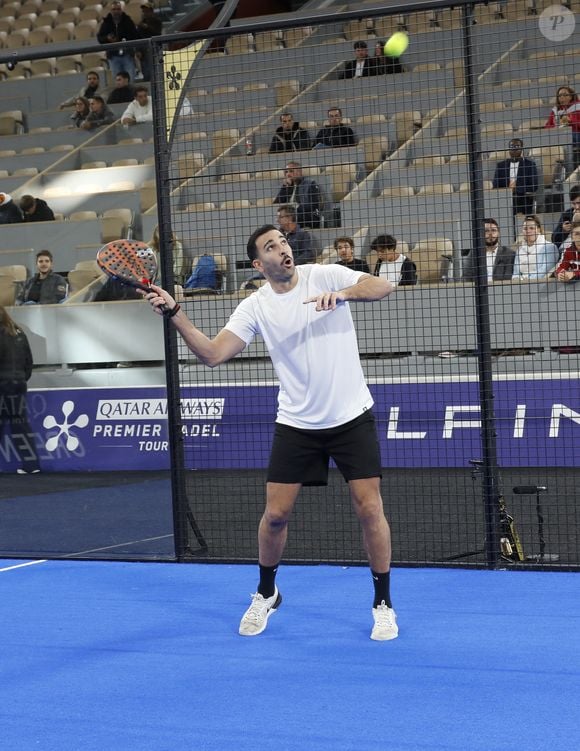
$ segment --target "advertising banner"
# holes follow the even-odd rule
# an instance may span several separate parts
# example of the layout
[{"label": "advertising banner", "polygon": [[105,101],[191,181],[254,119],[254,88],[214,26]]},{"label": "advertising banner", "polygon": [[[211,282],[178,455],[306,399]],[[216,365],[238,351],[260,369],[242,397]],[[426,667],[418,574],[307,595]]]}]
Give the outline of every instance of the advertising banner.
[{"label": "advertising banner", "polygon": [[[163,387],[31,390],[28,395],[28,411],[42,471],[56,472],[166,469],[169,465],[166,392]],[[448,382],[377,384],[372,386],[384,467],[466,467],[469,459],[481,457],[481,418],[477,383],[472,381]],[[266,467],[276,410],[277,386],[212,386],[183,388],[181,401],[182,435],[188,469],[249,469]],[[577,466],[580,449],[580,379],[501,380],[494,383],[498,454],[500,466]],[[0,439],[0,471],[15,471],[30,448],[29,440],[19,427],[12,430],[3,418]],[[7,406],[0,404],[0,418]]]}]

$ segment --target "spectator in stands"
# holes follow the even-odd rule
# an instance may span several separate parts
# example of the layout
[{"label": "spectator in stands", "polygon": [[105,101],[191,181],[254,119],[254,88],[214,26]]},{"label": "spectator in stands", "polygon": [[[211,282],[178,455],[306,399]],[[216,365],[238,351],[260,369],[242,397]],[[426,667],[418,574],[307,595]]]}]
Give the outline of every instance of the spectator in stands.
[{"label": "spectator in stands", "polygon": [[319,186],[313,179],[304,177],[301,164],[292,160],[287,165],[284,171],[284,177],[282,185],[273,202],[275,204],[289,204],[297,210],[297,220],[299,225],[304,228],[319,228],[321,224],[322,198]]},{"label": "spectator in stands", "polygon": [[67,289],[67,282],[63,277],[53,271],[53,256],[49,250],[40,250],[36,256],[37,272],[25,282],[16,298],[16,305],[45,304],[53,304],[60,303],[66,297]]},{"label": "spectator in stands", "polygon": [[575,92],[571,87],[565,85],[559,87],[556,94],[555,105],[551,110],[550,115],[544,127],[546,129],[558,127],[570,126],[570,118],[568,114],[569,107],[577,101],[577,96]]},{"label": "spectator in stands", "polygon": [[7,439],[7,432],[10,431],[13,449],[18,453],[22,467],[16,470],[18,474],[38,473],[40,470],[34,434],[29,423],[26,399],[27,384],[32,372],[33,359],[28,340],[25,334],[11,318],[4,307],[0,306],[0,433],[4,433],[4,438]]},{"label": "spectator in stands", "polygon": [[[97,34],[98,41],[102,44],[108,44],[116,42],[135,40],[141,37],[132,18],[123,11],[123,3],[118,0],[113,0],[110,7],[110,12],[103,20]],[[131,82],[135,80],[136,73],[134,49],[120,47],[113,50],[108,50],[106,54],[111,72],[114,78],[122,69],[129,74]]]},{"label": "spectator in stands", "polygon": [[569,196],[572,207],[563,212],[556,227],[552,233],[552,242],[559,247],[565,242],[569,235],[572,227],[572,221],[574,212],[580,211],[580,184],[576,184],[570,188]]},{"label": "spectator in stands", "polygon": [[536,215],[525,216],[522,228],[523,242],[517,250],[514,266],[513,279],[543,279],[548,277],[554,269],[557,263],[559,255],[557,247],[553,243],[547,242],[545,237],[542,233],[542,224]]},{"label": "spectator in stands", "polygon": [[[173,231],[172,237],[173,272],[174,276],[174,283],[182,284],[184,280],[184,251],[183,246]],[[159,232],[159,226],[156,224],[151,238],[148,243],[148,246],[153,249],[157,257],[159,268],[161,268],[161,246]]]},{"label": "spectator in stands", "polygon": [[277,128],[269,149],[270,153],[281,152],[305,150],[311,148],[311,140],[307,130],[300,127],[299,123],[294,121],[293,114],[286,112],[280,115],[281,126]]},{"label": "spectator in stands", "polygon": [[537,165],[534,161],[523,156],[523,140],[515,138],[509,142],[509,150],[510,158],[502,161],[497,164],[493,180],[493,188],[498,189],[511,188],[513,196],[513,214],[532,214],[534,209],[535,197],[539,184]]},{"label": "spectator in stands", "polygon": [[60,109],[67,107],[76,105],[78,98],[83,98],[88,100],[99,93],[100,83],[100,78],[98,72],[90,70],[87,74],[87,80],[85,85],[81,87],[81,88],[77,95],[63,101],[60,105]]},{"label": "spectator in stands", "polygon": [[110,93],[107,99],[107,104],[130,103],[134,98],[135,93],[133,88],[130,84],[129,74],[125,71],[120,71],[115,77],[115,88]]},{"label": "spectator in stands", "polygon": [[71,128],[80,128],[90,113],[90,109],[89,100],[83,97],[78,97],[75,101],[75,108],[73,113],[70,118],[72,122]]},{"label": "spectator in stands", "polygon": [[[496,220],[492,218],[485,218],[484,222],[486,258],[487,281],[505,281],[512,280],[515,257],[515,251],[508,247],[500,244],[500,231],[499,226]],[[476,281],[476,274],[473,253],[470,253],[464,261],[463,275],[463,279],[467,281]]]},{"label": "spectator in stands", "polygon": [[340,258],[337,265],[341,265],[353,270],[370,274],[370,269],[365,261],[354,256],[354,241],[352,237],[342,237],[336,238],[334,242],[334,247]]},{"label": "spectator in stands", "polygon": [[18,206],[14,202],[11,195],[4,192],[0,192],[0,224],[10,224],[23,222],[22,214]]},{"label": "spectator in stands", "polygon": [[20,201],[20,208],[23,214],[24,222],[35,222],[54,221],[55,217],[53,211],[44,200],[28,195],[23,195]]},{"label": "spectator in stands", "polygon": [[571,245],[565,250],[561,260],[556,269],[555,273],[556,279],[560,282],[580,281],[580,221],[575,221],[572,226],[571,231]]},{"label": "spectator in stands", "polygon": [[375,54],[374,58],[377,75],[402,73],[404,69],[399,57],[392,57],[384,55],[384,46],[385,42],[382,40],[378,40],[375,44]]},{"label": "spectator in stands", "polygon": [[393,284],[397,286],[409,286],[417,284],[417,278],[416,265],[404,255],[397,251],[397,241],[393,236],[387,235],[378,235],[371,243],[371,250],[377,254],[378,258],[373,271],[373,276],[380,276],[385,278]]},{"label": "spectator in stands", "polygon": [[328,122],[329,124],[320,129],[316,137],[314,148],[329,148],[351,146],[356,145],[357,141],[356,137],[352,129],[348,126],[342,123],[342,112],[340,108],[335,107],[328,110]]},{"label": "spectator in stands", "polygon": [[369,58],[368,53],[368,46],[366,41],[356,41],[354,45],[355,60],[347,60],[339,74],[339,79],[348,79],[374,76],[378,74],[377,57]]},{"label": "spectator in stands", "polygon": [[[142,17],[140,21],[137,25],[137,29],[141,38],[148,38],[162,34],[162,22],[160,18],[155,15],[155,8],[152,2],[142,2],[141,7]],[[147,49],[138,52],[138,56],[140,60],[142,76],[143,80],[149,81],[151,77],[151,59]]]},{"label": "spectator in stands", "polygon": [[135,88],[134,100],[131,102],[123,113],[121,119],[122,124],[128,126],[142,123],[153,122],[152,106],[147,87],[140,85]]},{"label": "spectator in stands", "polygon": [[297,221],[297,212],[293,205],[281,205],[277,212],[277,222],[281,231],[288,241],[292,249],[295,265],[301,265],[307,263],[314,263],[316,260],[316,251],[314,247],[312,235],[307,231],[301,228]]},{"label": "spectator in stands", "polygon": [[106,104],[103,97],[97,95],[89,100],[89,107],[90,111],[88,115],[79,127],[86,130],[91,130],[102,126],[111,124],[116,118],[114,113]]}]

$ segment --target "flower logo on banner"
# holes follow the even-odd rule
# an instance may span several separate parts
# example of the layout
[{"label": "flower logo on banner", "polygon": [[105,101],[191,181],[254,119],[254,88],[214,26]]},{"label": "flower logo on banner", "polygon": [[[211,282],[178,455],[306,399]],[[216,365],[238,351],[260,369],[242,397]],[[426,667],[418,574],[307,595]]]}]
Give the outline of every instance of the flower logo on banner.
[{"label": "flower logo on banner", "polygon": [[62,404],[62,412],[63,416],[62,423],[59,423],[54,415],[47,415],[43,422],[43,428],[50,430],[54,428],[58,428],[58,432],[47,440],[45,444],[46,450],[50,452],[54,451],[58,445],[61,436],[66,436],[66,448],[70,451],[75,451],[79,445],[79,441],[76,435],[72,433],[71,428],[83,428],[87,426],[89,422],[89,417],[85,414],[80,414],[74,421],[70,422],[68,418],[73,412],[75,405],[73,401],[69,400]]},{"label": "flower logo on banner", "polygon": [[181,73],[177,69],[175,65],[172,65],[169,72],[166,73],[166,77],[170,82],[168,87],[172,90],[178,90],[181,88],[181,84],[179,82],[182,78]]}]

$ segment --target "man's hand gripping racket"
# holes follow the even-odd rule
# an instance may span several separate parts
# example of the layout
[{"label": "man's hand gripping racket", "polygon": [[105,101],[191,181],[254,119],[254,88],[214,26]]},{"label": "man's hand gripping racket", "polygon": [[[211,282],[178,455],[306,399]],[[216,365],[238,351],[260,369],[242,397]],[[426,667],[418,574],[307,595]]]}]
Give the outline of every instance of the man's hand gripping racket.
[{"label": "man's hand gripping racket", "polygon": [[157,258],[153,250],[141,241],[122,239],[105,244],[97,253],[97,262],[102,271],[111,278],[147,293],[147,297],[155,311],[167,318],[171,318],[179,311],[180,307],[170,295],[159,287],[154,285],[158,272]]}]

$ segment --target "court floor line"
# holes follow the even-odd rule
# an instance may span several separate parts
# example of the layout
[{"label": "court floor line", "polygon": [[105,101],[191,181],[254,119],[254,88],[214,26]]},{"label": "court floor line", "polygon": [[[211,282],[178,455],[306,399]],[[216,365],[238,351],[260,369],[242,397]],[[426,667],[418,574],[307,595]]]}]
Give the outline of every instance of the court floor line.
[{"label": "court floor line", "polygon": [[[91,553],[101,552],[107,550],[111,550],[120,547],[139,544],[139,543],[155,541],[172,537],[172,534],[167,534],[158,536],[120,543],[113,545],[80,551],[68,554],[62,557],[67,559]],[[42,563],[46,563],[50,560],[59,560],[57,559],[40,559],[8,566],[0,569],[0,573]]]},{"label": "court floor line", "polygon": [[81,551],[65,555],[64,558],[69,558],[90,553],[101,552],[107,550],[111,550],[120,547],[139,544],[139,543],[155,541],[172,537],[174,534],[167,534],[158,536],[120,543],[113,545]]},{"label": "court floor line", "polygon": [[0,569],[0,573],[34,565],[48,562],[47,559],[38,559],[40,560],[35,560],[17,564],[5,567]]}]

